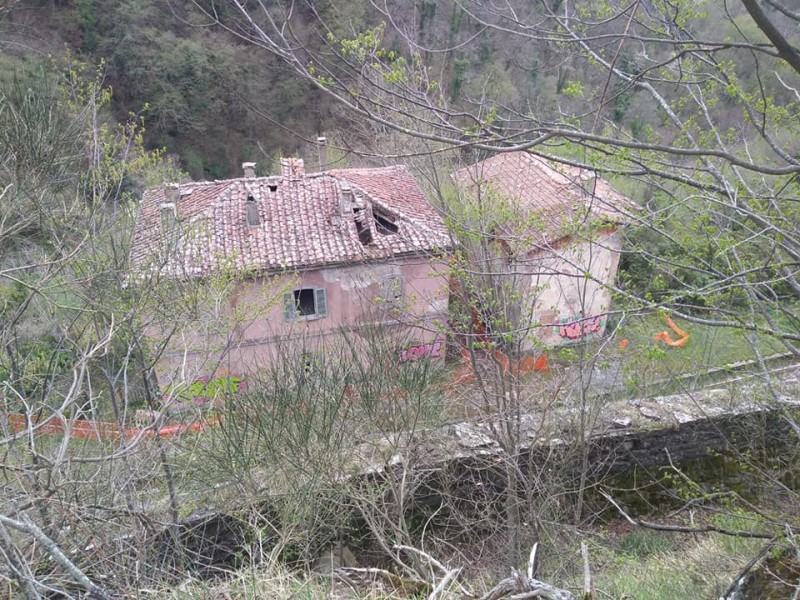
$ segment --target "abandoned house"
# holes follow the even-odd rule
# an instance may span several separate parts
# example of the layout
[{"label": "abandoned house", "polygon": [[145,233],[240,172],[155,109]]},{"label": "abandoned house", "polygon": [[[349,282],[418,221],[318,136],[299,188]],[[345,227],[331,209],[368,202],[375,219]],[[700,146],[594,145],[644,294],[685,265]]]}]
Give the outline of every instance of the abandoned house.
[{"label": "abandoned house", "polygon": [[493,305],[506,313],[498,320],[478,297],[467,300],[473,305],[473,320],[481,330],[492,328],[492,321],[502,321],[505,328],[521,332],[522,350],[561,345],[603,336],[612,301],[611,285],[615,282],[623,240],[622,230],[639,208],[593,172],[563,165],[552,164],[527,152],[501,153],[457,171],[452,175],[464,203],[477,208],[471,213],[488,242],[482,245],[482,255],[474,258],[490,276],[482,285],[493,288]]},{"label": "abandoned house", "polygon": [[254,163],[244,163],[244,177],[222,181],[194,182],[159,187],[144,194],[134,235],[132,262],[135,271],[158,273],[169,280],[227,288],[219,312],[177,324],[156,371],[162,385],[222,373],[246,376],[274,364],[280,355],[306,361],[317,353],[372,335],[376,329],[387,331],[399,361],[435,358],[445,355],[441,324],[447,315],[447,265],[443,254],[449,249],[450,239],[445,225],[405,167],[346,169],[305,174],[302,158],[282,159],[280,176],[256,177]]}]

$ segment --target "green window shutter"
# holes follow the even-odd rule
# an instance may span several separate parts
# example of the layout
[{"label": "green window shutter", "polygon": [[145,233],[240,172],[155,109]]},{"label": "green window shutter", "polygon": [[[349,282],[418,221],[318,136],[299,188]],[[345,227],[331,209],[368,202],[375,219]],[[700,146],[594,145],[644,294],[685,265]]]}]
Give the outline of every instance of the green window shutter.
[{"label": "green window shutter", "polygon": [[283,295],[284,313],[284,317],[286,321],[296,320],[297,316],[297,313],[294,296],[294,292],[290,292]]},{"label": "green window shutter", "polygon": [[327,305],[326,290],[318,287],[315,291],[315,311],[317,316],[323,317],[327,315]]}]

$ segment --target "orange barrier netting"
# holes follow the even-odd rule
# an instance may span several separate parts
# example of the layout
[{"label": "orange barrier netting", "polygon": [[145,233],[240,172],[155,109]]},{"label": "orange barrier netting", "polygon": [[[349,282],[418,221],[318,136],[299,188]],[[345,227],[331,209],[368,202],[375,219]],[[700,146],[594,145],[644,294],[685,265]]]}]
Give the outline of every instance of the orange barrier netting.
[{"label": "orange barrier netting", "polygon": [[660,331],[655,337],[655,342],[663,341],[668,345],[674,347],[681,347],[685,345],[689,338],[689,333],[679,328],[668,315],[665,315],[666,322],[669,327],[680,338],[673,340],[667,331]]},{"label": "orange barrier netting", "polygon": [[34,421],[30,423],[25,415],[19,414],[9,414],[2,417],[7,423],[11,433],[16,434],[25,430],[32,423],[36,435],[59,434],[64,432],[68,428],[72,436],[79,439],[118,440],[122,435],[127,439],[139,437],[168,437],[190,432],[199,432],[209,426],[217,423],[218,419],[196,421],[188,424],[168,425],[157,429],[151,428],[124,428],[121,435],[119,426],[114,423],[89,420],[77,420],[66,423],[56,418],[52,418],[41,423]]},{"label": "orange barrier netting", "polygon": [[[515,376],[529,374],[535,371],[546,372],[549,370],[547,355],[543,353],[537,356],[527,356],[518,361],[509,359],[507,355],[496,349],[493,353],[495,360],[501,365],[503,373],[509,373]],[[452,383],[469,383],[475,381],[475,375],[470,357],[469,352],[466,348],[462,348],[461,355],[464,362],[460,368],[453,374]],[[486,356],[490,356],[489,351]]]}]

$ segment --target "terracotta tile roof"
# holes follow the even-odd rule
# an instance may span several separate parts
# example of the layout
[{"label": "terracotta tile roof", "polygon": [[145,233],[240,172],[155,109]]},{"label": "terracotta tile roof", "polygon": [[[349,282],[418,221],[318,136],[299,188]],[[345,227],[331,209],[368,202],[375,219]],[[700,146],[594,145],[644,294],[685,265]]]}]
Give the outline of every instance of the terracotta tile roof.
[{"label": "terracotta tile roof", "polygon": [[577,221],[593,218],[612,223],[627,223],[632,221],[631,215],[640,210],[638,206],[615,190],[608,182],[596,176],[594,172],[559,164],[553,164],[529,153],[521,152],[501,153],[455,172],[452,177],[460,188],[470,190],[479,189],[483,193],[493,193],[507,199],[520,210],[535,217],[540,241],[554,242],[568,234]]},{"label": "terracotta tile roof", "polygon": [[[134,268],[145,269],[155,260],[160,260],[166,272],[181,276],[203,276],[227,267],[240,271],[273,271],[386,259],[396,256],[445,250],[450,246],[450,238],[443,222],[405,167],[336,170],[320,174],[304,174],[301,159],[283,159],[283,176],[242,178],[209,182],[195,182],[157,188],[144,193],[135,230],[131,260]],[[174,224],[170,215],[174,205]]]}]

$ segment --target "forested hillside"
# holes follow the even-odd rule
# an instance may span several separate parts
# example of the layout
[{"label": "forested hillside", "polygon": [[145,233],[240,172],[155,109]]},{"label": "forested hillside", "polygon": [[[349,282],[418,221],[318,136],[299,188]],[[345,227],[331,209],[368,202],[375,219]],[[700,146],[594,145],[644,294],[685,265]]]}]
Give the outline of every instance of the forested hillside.
[{"label": "forested hillside", "polygon": [[50,68],[51,61],[76,60],[102,66],[103,83],[113,90],[110,108],[116,120],[125,120],[130,112],[143,116],[146,125],[145,142],[149,148],[164,148],[179,159],[181,167],[195,178],[219,178],[238,173],[242,160],[257,160],[266,164],[274,154],[295,152],[303,143],[301,138],[314,139],[328,121],[329,111],[311,88],[291,75],[274,59],[240,43],[222,31],[204,25],[190,2],[89,2],[14,2],[3,12],[1,57],[3,77],[10,77],[15,69]]},{"label": "forested hillside", "polygon": [[[161,2],[146,0],[9,2],[3,12],[0,58],[5,79],[17,69],[46,66],[65,57],[103,66],[104,83],[113,90],[110,108],[117,120],[125,120],[131,112],[145,117],[145,144],[150,148],[165,148],[194,179],[235,176],[244,160],[259,160],[263,168],[280,153],[310,152],[310,145],[321,132],[344,146],[375,148],[363,121],[355,128],[342,127],[347,114],[321,92],[292,73],[280,59],[213,24],[205,10],[234,26],[241,19],[230,5],[185,1]],[[297,7],[293,19],[309,50],[323,60],[336,51],[336,40],[353,38],[368,29],[386,23],[383,47],[408,57],[414,51],[452,108],[487,114],[498,106],[556,121],[565,114],[597,119],[592,104],[603,95],[601,114],[636,139],[645,139],[650,131],[664,127],[642,94],[620,82],[606,81],[604,75],[562,50],[551,40],[510,35],[487,25],[470,7],[451,0],[398,2],[381,9],[366,0],[335,0]],[[696,38],[738,42],[764,39],[740,4],[727,9],[709,2],[689,25]],[[650,67],[648,54],[659,51],[630,43],[615,58],[620,69],[633,74]],[[753,92],[758,84],[750,51],[743,49],[727,55],[742,85]],[[767,88],[779,103],[793,93],[773,79]],[[738,119],[731,108],[729,121],[722,126],[734,126]]]}]

